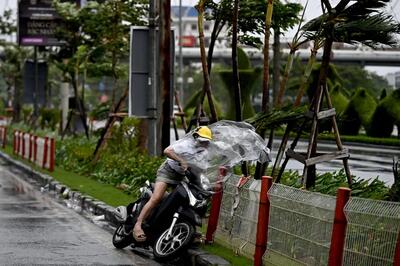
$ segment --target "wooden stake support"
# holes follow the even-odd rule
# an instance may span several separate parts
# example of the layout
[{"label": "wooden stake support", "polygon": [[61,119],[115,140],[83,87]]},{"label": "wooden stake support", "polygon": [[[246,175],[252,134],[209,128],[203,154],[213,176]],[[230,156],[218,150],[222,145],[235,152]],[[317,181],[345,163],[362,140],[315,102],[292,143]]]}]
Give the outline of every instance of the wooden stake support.
[{"label": "wooden stake support", "polygon": [[[286,152],[286,157],[284,162],[280,168],[276,181],[279,182],[280,179],[290,158],[292,158],[298,161],[304,165],[302,180],[303,187],[306,187],[307,183],[307,174],[310,168],[317,164],[337,159],[342,159],[347,178],[350,188],[352,183],[350,170],[348,163],[349,153],[347,149],[343,147],[340,136],[336,120],[336,113],[335,108],[333,108],[328,88],[327,87],[325,82],[319,89],[316,94],[316,97],[310,107],[310,110],[305,115],[305,120],[298,131],[297,134],[290,147]],[[336,152],[324,154],[317,154],[318,125],[322,119],[330,119],[331,121],[336,143],[338,149]],[[295,151],[298,141],[305,127],[311,119],[311,129],[307,153],[300,153]],[[326,102],[328,106],[328,110],[321,110],[321,108],[324,96],[325,96]],[[286,131],[283,139],[287,138],[290,132]]]}]

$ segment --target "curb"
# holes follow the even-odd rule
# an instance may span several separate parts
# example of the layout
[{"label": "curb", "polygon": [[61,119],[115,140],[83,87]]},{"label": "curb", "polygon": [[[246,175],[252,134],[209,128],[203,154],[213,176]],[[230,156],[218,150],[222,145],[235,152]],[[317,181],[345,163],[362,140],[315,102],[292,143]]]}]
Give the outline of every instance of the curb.
[{"label": "curb", "polygon": [[[48,193],[58,195],[66,199],[69,199],[76,203],[81,210],[93,215],[96,216],[104,215],[104,219],[107,223],[109,228],[116,227],[118,223],[113,213],[115,208],[105,203],[94,198],[80,193],[76,191],[72,191],[69,187],[55,180],[52,176],[38,172],[22,162],[12,158],[8,155],[0,151],[0,157],[15,167],[26,175],[25,179],[31,179],[27,181],[33,182],[35,186],[44,187],[48,187]],[[205,251],[195,248],[197,249],[188,249],[188,256],[192,266],[224,266],[231,264],[222,258],[212,254],[210,254]]]}]

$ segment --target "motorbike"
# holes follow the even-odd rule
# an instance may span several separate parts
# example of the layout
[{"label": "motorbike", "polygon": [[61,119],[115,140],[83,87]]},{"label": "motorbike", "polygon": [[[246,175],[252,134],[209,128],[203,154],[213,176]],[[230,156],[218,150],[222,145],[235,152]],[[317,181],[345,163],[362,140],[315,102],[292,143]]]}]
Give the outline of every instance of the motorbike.
[{"label": "motorbike", "polygon": [[140,197],[134,202],[125,207],[124,205],[116,208],[114,214],[119,223],[112,237],[112,243],[116,248],[121,249],[130,245],[134,247],[152,248],[155,259],[159,261],[166,261],[176,257],[186,250],[192,243],[196,234],[196,226],[201,226],[207,210],[207,200],[214,193],[204,189],[199,182],[192,182],[195,178],[191,172],[187,170],[186,175],[188,180],[181,181],[172,191],[166,193],[161,202],[152,212],[142,225],[142,229],[146,235],[146,240],[143,242],[137,242],[134,238],[132,232],[137,219],[143,207],[150,198],[153,192],[154,185],[147,180],[145,184],[140,190]]}]

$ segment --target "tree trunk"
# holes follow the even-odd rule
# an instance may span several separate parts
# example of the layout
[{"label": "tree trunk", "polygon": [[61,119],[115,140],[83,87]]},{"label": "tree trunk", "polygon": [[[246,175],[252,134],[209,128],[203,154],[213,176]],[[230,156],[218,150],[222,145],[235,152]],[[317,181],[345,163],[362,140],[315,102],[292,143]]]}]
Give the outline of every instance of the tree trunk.
[{"label": "tree trunk", "polygon": [[16,76],[14,78],[14,91],[13,110],[13,122],[19,122],[21,118],[21,98],[22,86],[22,82],[20,78]]},{"label": "tree trunk", "polygon": [[294,55],[297,49],[293,49],[293,47],[290,51],[285,68],[285,70],[282,79],[280,83],[278,95],[276,99],[275,104],[276,107],[280,107],[282,104],[284,96],[286,89],[286,85],[289,78],[289,75],[291,71],[293,64],[294,59]]},{"label": "tree trunk", "polygon": [[301,83],[294,103],[294,106],[299,106],[301,103],[301,101],[308,83],[308,80],[311,74],[313,66],[316,60],[316,55],[320,46],[317,41],[314,41],[314,46],[311,51],[311,55],[310,56],[305,70],[301,79]]},{"label": "tree trunk", "polygon": [[215,44],[220,32],[219,26],[220,26],[221,21],[222,20],[218,19],[214,21],[213,29],[211,35],[210,42],[209,46],[207,60],[208,70],[209,76],[211,73],[212,67],[213,51],[214,53]]},{"label": "tree trunk", "polygon": [[[266,24],[265,28],[264,45],[263,51],[264,55],[263,74],[263,85],[262,104],[261,106],[262,112],[267,112],[269,109],[269,104],[270,100],[269,95],[269,49],[270,31],[272,19],[273,9],[273,0],[268,0],[268,4],[267,6],[265,24]],[[255,174],[254,173],[255,179],[260,179],[264,173],[266,168],[266,163],[261,164],[257,162]],[[266,132],[258,132],[260,136],[264,138]],[[269,140],[268,145],[273,145]],[[273,134],[271,131],[271,137]]]},{"label": "tree trunk", "polygon": [[115,108],[112,113],[109,117],[107,121],[106,125],[98,142],[95,149],[94,154],[93,153],[94,158],[91,163],[96,163],[99,158],[101,150],[105,148],[107,144],[107,139],[109,139],[111,133],[111,129],[117,117],[113,114],[119,113],[123,106],[124,106],[125,100],[129,93],[129,87],[127,87],[124,93],[118,102],[115,106]]},{"label": "tree trunk", "polygon": [[264,53],[263,75],[263,86],[262,107],[262,111],[264,112],[268,111],[270,99],[269,98],[269,49],[270,31],[272,19],[273,9],[273,0],[268,0],[267,11],[265,22],[266,26],[265,25],[264,47],[263,51]]},{"label": "tree trunk", "polygon": [[205,0],[201,0],[197,6],[196,7],[196,8],[198,12],[198,27],[199,33],[200,49],[202,65],[204,84],[203,88],[207,96],[207,97],[209,104],[211,115],[211,121],[212,123],[218,121],[218,119],[215,107],[213,102],[211,90],[211,85],[208,67],[207,62],[205,47],[204,36],[203,24],[204,22],[204,15],[205,9],[204,11]]},{"label": "tree trunk", "polygon": [[238,17],[239,4],[239,0],[234,0],[233,20],[232,23],[232,79],[234,88],[235,108],[235,115],[236,121],[240,121],[242,120],[242,116],[241,95],[240,83],[238,67],[237,48],[237,44],[238,40],[237,39]]},{"label": "tree trunk", "polygon": [[73,86],[76,105],[76,106],[78,110],[80,118],[85,130],[85,132],[87,139],[89,139],[88,126],[86,122],[86,114],[84,106],[84,104],[80,99],[78,91],[78,78],[75,74],[71,73],[72,86]]},{"label": "tree trunk", "polygon": [[[327,81],[327,72],[329,69],[330,59],[332,48],[333,40],[328,38],[327,38],[324,45],[324,49],[321,66],[318,83],[314,97],[314,102],[312,107],[313,111],[317,113],[320,109],[322,103],[320,99],[322,98],[323,91],[322,86],[325,86]],[[318,122],[314,122],[312,127],[310,140],[307,153],[307,158],[311,158],[316,156],[317,140]],[[306,184],[306,188],[314,187],[315,183],[316,177],[316,172],[315,165],[313,165],[308,167],[307,173]]]},{"label": "tree trunk", "polygon": [[[281,60],[280,37],[281,33],[279,27],[275,27],[274,30],[274,34],[273,55],[273,97],[275,105],[277,104],[278,100],[278,92],[280,88],[280,74]],[[279,100],[282,101],[282,99]]]},{"label": "tree trunk", "polygon": [[[208,72],[209,76],[211,74],[212,64],[213,55],[215,44],[223,25],[220,25],[222,19],[218,18],[217,18],[214,23],[213,28],[211,35],[210,42],[207,59]],[[200,100],[194,111],[192,117],[195,117],[197,122],[199,120],[200,110],[202,107],[206,93],[203,85],[203,90],[200,96]],[[188,126],[185,131],[187,134],[190,130],[193,124],[193,118],[190,122],[189,126]]]}]

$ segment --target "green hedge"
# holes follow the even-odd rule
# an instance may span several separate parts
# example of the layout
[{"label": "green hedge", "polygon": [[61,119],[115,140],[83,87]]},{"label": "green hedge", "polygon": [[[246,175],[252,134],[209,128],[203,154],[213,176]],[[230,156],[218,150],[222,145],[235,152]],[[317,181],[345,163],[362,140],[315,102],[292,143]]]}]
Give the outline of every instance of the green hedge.
[{"label": "green hedge", "polygon": [[340,119],[340,129],[341,133],[348,135],[357,135],[362,125],[367,128],[370,123],[373,114],[376,108],[377,104],[375,99],[364,89],[357,89],[350,101],[346,109]]}]

